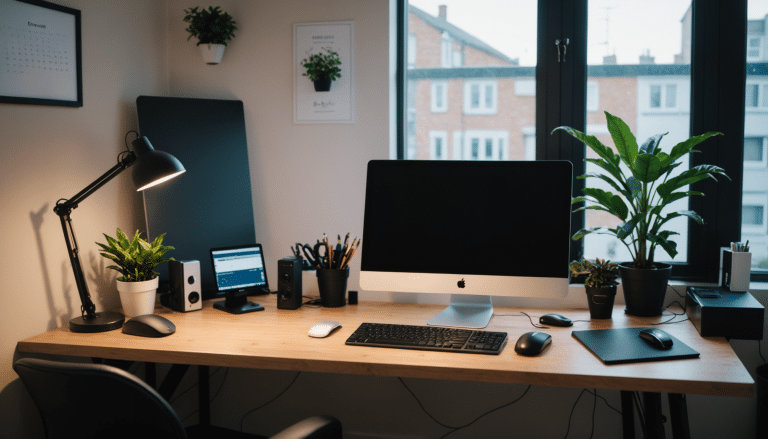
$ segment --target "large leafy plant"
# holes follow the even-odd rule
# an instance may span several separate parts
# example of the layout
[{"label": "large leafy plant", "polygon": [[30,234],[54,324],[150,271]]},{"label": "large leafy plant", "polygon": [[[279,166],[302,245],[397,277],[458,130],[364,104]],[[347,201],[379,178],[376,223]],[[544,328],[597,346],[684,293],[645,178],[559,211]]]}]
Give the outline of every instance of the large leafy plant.
[{"label": "large leafy plant", "polygon": [[322,77],[326,77],[332,80],[335,80],[341,77],[341,71],[340,67],[341,63],[338,53],[327,48],[324,48],[327,53],[319,53],[311,55],[307,58],[303,59],[301,65],[307,69],[303,76],[308,76],[309,78],[313,82]]},{"label": "large leafy plant", "polygon": [[209,6],[208,9],[196,7],[184,11],[186,15],[183,20],[189,24],[186,30],[190,33],[188,39],[195,37],[200,41],[196,45],[207,44],[221,44],[226,45],[234,36],[235,31],[238,30],[236,23],[232,16],[225,12],[221,11],[220,7],[215,7]]},{"label": "large leafy plant", "polygon": [[125,282],[137,282],[151,280],[159,275],[154,270],[157,266],[175,259],[161,257],[168,251],[175,247],[161,245],[165,234],[159,236],[150,244],[139,236],[141,231],[137,230],[132,240],[128,239],[124,232],[117,228],[116,233],[116,239],[104,234],[108,244],[96,243],[104,251],[99,254],[113,261],[117,264],[106,267],[118,271],[121,275],[116,279]]},{"label": "large leafy plant", "polygon": [[620,219],[621,223],[614,228],[602,227],[585,228],[577,232],[572,239],[577,240],[591,233],[614,235],[629,249],[634,267],[642,269],[655,268],[654,260],[657,246],[662,248],[673,259],[677,253],[677,244],[669,238],[680,233],[662,228],[671,220],[678,217],[687,217],[703,225],[703,218],[692,210],[664,211],[672,202],[695,195],[704,196],[701,192],[688,190],[688,185],[707,178],[714,178],[716,173],[730,179],[722,168],[712,165],[699,165],[672,176],[672,171],[683,163],[679,160],[692,152],[697,152],[694,147],[710,137],[723,134],[716,132],[710,132],[690,138],[675,145],[669,153],[664,153],[658,145],[666,133],[653,136],[638,147],[636,139],[624,121],[606,111],[607,125],[618,154],[594,137],[564,126],[553,129],[563,131],[584,143],[596,153],[598,157],[584,159],[602,168],[603,173],[587,173],[577,178],[597,178],[606,182],[613,188],[613,192],[595,188],[583,188],[583,196],[574,198],[572,204],[586,203],[573,212],[591,209],[605,211]]}]

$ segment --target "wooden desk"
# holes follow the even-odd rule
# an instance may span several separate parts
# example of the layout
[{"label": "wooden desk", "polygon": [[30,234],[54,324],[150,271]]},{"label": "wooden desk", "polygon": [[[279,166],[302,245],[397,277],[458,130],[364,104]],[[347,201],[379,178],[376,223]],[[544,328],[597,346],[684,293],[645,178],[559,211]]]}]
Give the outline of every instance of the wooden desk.
[{"label": "wooden desk", "polygon": [[[626,391],[642,391],[652,395],[664,392],[672,395],[693,394],[739,397],[752,397],[755,382],[724,338],[702,338],[690,322],[660,326],[666,331],[702,354],[699,359],[692,359],[606,366],[570,334],[574,330],[618,328],[647,325],[670,318],[639,318],[625,315],[621,306],[615,307],[612,320],[575,323],[573,327],[547,329],[553,338],[553,344],[538,357],[520,357],[514,351],[514,343],[523,333],[535,330],[527,317],[518,315],[522,310],[535,317],[552,312],[560,313],[574,320],[589,320],[588,310],[530,309],[495,307],[495,314],[486,330],[509,332],[509,342],[499,356],[350,346],[344,344],[348,336],[363,322],[395,323],[422,325],[445,306],[366,302],[340,308],[312,308],[305,306],[296,311],[276,309],[276,299],[274,295],[251,298],[265,307],[265,311],[234,316],[212,308],[212,301],[207,301],[200,312],[180,313],[158,306],[155,312],[171,320],[178,329],[173,335],[158,339],[129,336],[118,330],[96,334],[71,333],[67,325],[17,343],[19,352],[55,354],[148,362],[388,376],[526,384],[576,388],[591,388]],[[342,323],[342,328],[328,338],[316,339],[308,337],[307,333],[312,324],[322,320],[334,320]]]}]

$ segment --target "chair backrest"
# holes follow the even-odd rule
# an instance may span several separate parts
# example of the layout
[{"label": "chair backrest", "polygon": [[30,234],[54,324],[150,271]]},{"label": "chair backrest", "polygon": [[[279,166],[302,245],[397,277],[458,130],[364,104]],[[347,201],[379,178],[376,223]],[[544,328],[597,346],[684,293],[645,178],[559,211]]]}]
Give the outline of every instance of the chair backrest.
[{"label": "chair backrest", "polygon": [[65,438],[124,438],[161,437],[165,439],[186,439],[184,428],[171,406],[154,390],[136,377],[120,369],[105,365],[58,362],[28,358],[17,360],[13,367],[30,393],[43,418],[48,439]]}]

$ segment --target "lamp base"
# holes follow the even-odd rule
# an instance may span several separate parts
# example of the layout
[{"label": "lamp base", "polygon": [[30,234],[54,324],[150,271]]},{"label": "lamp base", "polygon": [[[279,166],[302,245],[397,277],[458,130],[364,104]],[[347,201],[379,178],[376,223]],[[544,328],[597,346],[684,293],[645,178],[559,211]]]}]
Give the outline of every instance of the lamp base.
[{"label": "lamp base", "polygon": [[109,311],[96,313],[93,318],[89,318],[86,316],[77,317],[70,320],[70,329],[72,332],[83,333],[95,333],[104,332],[120,328],[123,324],[125,320],[125,315],[116,312]]}]

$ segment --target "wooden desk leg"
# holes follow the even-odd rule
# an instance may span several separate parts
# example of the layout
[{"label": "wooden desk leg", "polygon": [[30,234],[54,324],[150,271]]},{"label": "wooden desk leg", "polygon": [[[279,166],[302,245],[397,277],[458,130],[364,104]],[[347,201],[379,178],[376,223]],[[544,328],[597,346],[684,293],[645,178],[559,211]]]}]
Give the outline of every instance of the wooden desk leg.
[{"label": "wooden desk leg", "polygon": [[643,392],[643,401],[645,412],[645,433],[647,439],[665,439],[665,432],[663,422],[661,399],[661,394],[656,392]]},{"label": "wooden desk leg", "polygon": [[622,426],[623,434],[623,439],[635,439],[634,422],[634,406],[633,395],[631,391],[621,391]]},{"label": "wooden desk leg", "polygon": [[686,399],[684,394],[668,393],[673,439],[690,439],[690,432]]},{"label": "wooden desk leg", "polygon": [[210,425],[210,383],[209,366],[198,366],[199,382],[199,425]]}]

